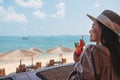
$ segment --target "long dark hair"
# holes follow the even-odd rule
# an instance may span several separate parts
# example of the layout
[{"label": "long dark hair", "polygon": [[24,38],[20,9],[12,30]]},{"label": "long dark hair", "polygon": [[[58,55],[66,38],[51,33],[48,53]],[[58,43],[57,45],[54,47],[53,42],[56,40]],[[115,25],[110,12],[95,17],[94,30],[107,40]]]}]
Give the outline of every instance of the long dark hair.
[{"label": "long dark hair", "polygon": [[104,25],[98,21],[97,21],[99,25],[101,28],[101,37],[100,37],[102,44],[108,48],[110,52],[112,66],[115,73],[119,76],[120,76],[120,37],[115,33],[109,29]]}]

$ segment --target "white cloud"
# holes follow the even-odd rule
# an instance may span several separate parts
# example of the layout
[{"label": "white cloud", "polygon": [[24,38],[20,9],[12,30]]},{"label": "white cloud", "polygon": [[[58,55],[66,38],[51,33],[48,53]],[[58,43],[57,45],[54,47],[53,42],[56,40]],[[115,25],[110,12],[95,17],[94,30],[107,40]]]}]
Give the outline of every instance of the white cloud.
[{"label": "white cloud", "polygon": [[20,5],[24,7],[31,7],[37,9],[42,7],[43,3],[41,0],[26,0],[28,1],[22,0],[16,0],[16,2]]},{"label": "white cloud", "polygon": [[16,13],[13,7],[12,6],[10,7],[6,10],[1,6],[0,9],[0,13],[1,11],[0,16],[1,17],[3,21],[7,22],[10,21],[19,22],[22,23],[20,22],[25,23],[29,21],[27,20],[25,15],[21,13],[21,14]]},{"label": "white cloud", "polygon": [[52,15],[52,17],[64,17],[65,13],[65,3],[64,2],[60,2],[57,6],[58,11],[57,12],[57,13]]},{"label": "white cloud", "polygon": [[4,10],[4,9],[1,5],[0,7],[0,12],[3,12]]},{"label": "white cloud", "polygon": [[2,1],[4,0],[0,0],[0,3],[4,2]]},{"label": "white cloud", "polygon": [[46,17],[47,15],[39,10],[35,11],[33,13],[34,16],[40,19],[42,19]]},{"label": "white cloud", "polygon": [[98,8],[101,6],[100,3],[95,3],[93,6],[93,7]]},{"label": "white cloud", "polygon": [[5,14],[4,15],[5,11],[4,9],[1,5],[0,8],[0,20],[2,20],[4,18]]}]

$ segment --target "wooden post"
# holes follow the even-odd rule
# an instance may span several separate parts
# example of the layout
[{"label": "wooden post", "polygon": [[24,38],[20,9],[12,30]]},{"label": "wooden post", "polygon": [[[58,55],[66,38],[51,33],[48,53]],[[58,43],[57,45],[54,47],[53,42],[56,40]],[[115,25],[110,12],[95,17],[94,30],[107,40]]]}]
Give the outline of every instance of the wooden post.
[{"label": "wooden post", "polygon": [[32,70],[33,66],[33,58],[32,56],[31,68]]},{"label": "wooden post", "polygon": [[20,66],[22,63],[22,59],[20,59]]}]

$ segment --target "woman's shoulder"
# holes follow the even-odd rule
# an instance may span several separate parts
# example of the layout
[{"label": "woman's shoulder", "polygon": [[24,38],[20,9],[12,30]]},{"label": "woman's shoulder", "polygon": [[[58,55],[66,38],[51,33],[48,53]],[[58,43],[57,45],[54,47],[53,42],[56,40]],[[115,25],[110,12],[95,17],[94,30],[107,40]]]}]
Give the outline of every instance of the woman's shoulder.
[{"label": "woman's shoulder", "polygon": [[101,45],[98,45],[90,44],[85,47],[85,51],[89,52],[96,53],[97,56],[97,52],[99,55],[99,53],[103,53],[103,55],[105,55],[109,56],[108,53],[109,55],[109,51],[105,46]]},{"label": "woman's shoulder", "polygon": [[89,51],[96,49],[97,47],[97,45],[91,44],[90,44],[85,47],[85,51],[88,50],[86,51],[91,50]]},{"label": "woman's shoulder", "polygon": [[97,45],[91,44],[87,45],[86,45],[82,55],[86,56],[84,55],[89,56],[90,56],[92,51],[95,50],[96,46]]},{"label": "woman's shoulder", "polygon": [[86,49],[89,50],[103,50],[104,47],[102,45],[98,45],[90,44],[86,46],[85,49],[86,51]]}]

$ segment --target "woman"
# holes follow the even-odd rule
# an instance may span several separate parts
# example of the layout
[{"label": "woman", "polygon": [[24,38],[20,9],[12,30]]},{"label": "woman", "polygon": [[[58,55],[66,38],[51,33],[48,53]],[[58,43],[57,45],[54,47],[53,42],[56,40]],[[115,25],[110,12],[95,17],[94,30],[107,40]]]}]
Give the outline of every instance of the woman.
[{"label": "woman", "polygon": [[97,45],[88,45],[85,49],[80,57],[75,55],[75,52],[74,55],[74,60],[77,61],[76,68],[75,66],[75,71],[70,75],[69,80],[80,80],[81,76],[82,78],[82,80],[120,80],[120,16],[114,12],[109,10],[104,10],[95,20],[95,18],[89,15],[86,15],[93,21],[92,28],[89,32],[90,34],[90,41],[95,42],[96,42]]}]

